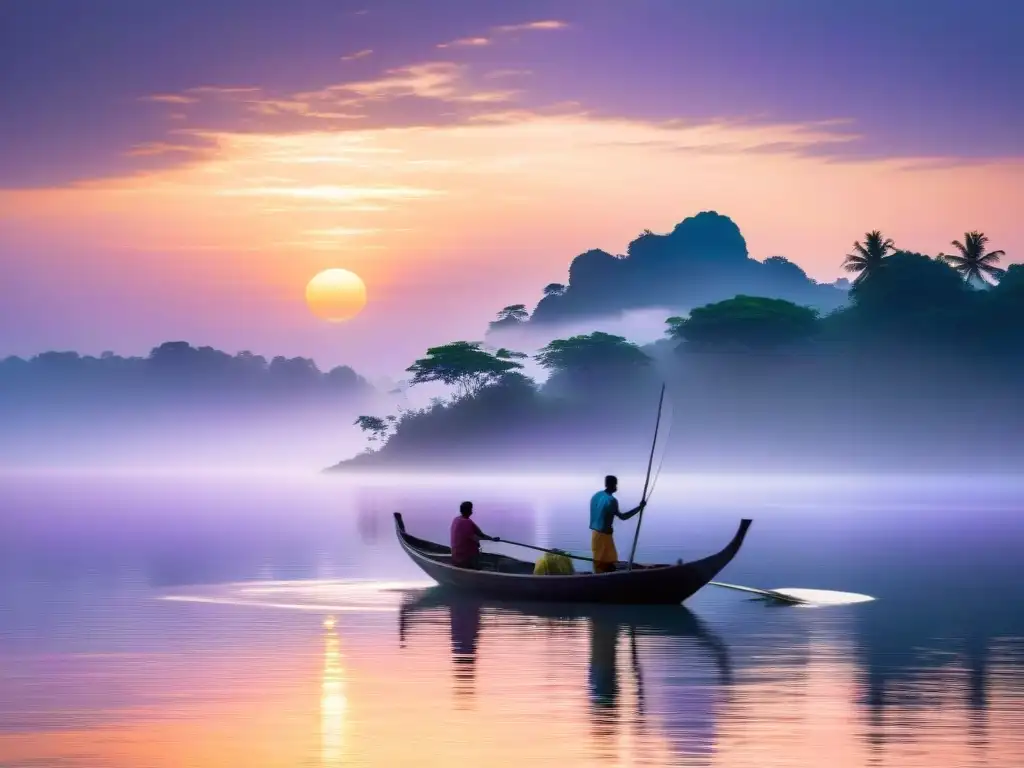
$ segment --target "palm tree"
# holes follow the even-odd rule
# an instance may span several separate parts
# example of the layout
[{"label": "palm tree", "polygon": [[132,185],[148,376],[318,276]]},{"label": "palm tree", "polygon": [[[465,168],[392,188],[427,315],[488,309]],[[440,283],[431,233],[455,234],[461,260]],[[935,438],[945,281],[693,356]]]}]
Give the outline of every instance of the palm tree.
[{"label": "palm tree", "polygon": [[859,284],[867,277],[876,272],[883,264],[885,259],[895,251],[895,244],[891,238],[885,238],[880,231],[876,230],[866,233],[864,242],[854,242],[854,251],[846,256],[843,265],[845,270],[852,273],[857,273],[854,284]]},{"label": "palm tree", "polygon": [[1006,254],[1003,250],[985,251],[989,238],[981,232],[974,231],[965,233],[965,242],[955,240],[951,243],[960,253],[951,255],[940,254],[939,259],[947,263],[961,275],[967,283],[978,282],[988,285],[1004,275],[1006,271],[994,265]]}]

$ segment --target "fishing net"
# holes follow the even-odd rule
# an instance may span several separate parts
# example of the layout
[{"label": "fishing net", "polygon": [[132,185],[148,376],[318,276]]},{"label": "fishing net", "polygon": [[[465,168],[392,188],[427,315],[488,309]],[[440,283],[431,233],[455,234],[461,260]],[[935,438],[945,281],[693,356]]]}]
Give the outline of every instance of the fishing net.
[{"label": "fishing net", "polygon": [[545,553],[536,562],[534,571],[534,575],[570,575],[575,573],[574,567],[571,559],[563,555],[559,555],[551,553]]}]

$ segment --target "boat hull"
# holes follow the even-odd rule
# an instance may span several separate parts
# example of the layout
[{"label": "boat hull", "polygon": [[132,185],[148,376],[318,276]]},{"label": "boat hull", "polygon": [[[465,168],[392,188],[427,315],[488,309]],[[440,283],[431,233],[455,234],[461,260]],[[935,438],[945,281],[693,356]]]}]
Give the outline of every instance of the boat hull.
[{"label": "boat hull", "polygon": [[413,561],[431,578],[445,588],[494,600],[600,604],[663,605],[680,604],[710,582],[733,558],[740,549],[751,521],[743,520],[732,540],[722,551],[701,560],[671,565],[636,566],[631,570],[622,569],[607,573],[579,573],[571,575],[532,575],[533,564],[498,555],[482,554],[485,570],[459,568],[445,561],[451,554],[447,547],[413,537],[406,533],[400,512],[395,514],[396,530],[400,544]]}]

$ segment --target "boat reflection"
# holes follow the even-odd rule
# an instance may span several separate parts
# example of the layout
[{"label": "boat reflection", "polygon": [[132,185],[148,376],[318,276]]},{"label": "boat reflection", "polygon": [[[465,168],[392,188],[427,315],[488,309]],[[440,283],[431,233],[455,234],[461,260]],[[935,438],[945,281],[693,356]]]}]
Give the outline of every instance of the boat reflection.
[{"label": "boat reflection", "polygon": [[[735,673],[727,645],[686,607],[640,606],[558,605],[539,603],[492,602],[434,588],[407,593],[399,610],[399,646],[405,649],[418,626],[427,635],[441,624],[449,624],[454,668],[452,686],[457,701],[473,697],[481,645],[487,646],[486,638],[530,637],[550,644],[554,666],[549,684],[564,697],[568,667],[558,661],[557,649],[585,642],[587,649],[586,679],[567,682],[578,692],[585,687],[591,746],[595,759],[617,761],[625,754],[657,742],[679,756],[711,753],[715,738],[716,720]],[[656,668],[654,679],[645,681],[644,666]],[[671,671],[661,669],[669,658]]]}]

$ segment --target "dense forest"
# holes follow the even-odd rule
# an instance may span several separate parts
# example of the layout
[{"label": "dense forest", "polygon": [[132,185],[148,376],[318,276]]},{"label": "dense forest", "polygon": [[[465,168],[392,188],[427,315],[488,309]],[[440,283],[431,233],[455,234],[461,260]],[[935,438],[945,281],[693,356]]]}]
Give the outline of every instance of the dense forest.
[{"label": "dense forest", "polygon": [[[976,472],[1011,468],[1024,454],[1018,447],[1024,419],[1019,406],[1024,378],[1024,266],[999,267],[1003,252],[991,249],[985,235],[974,231],[951,243],[950,252],[931,256],[905,250],[875,230],[856,243],[842,264],[852,279],[840,305],[830,308],[771,295],[732,294],[666,319],[664,340],[643,347],[615,334],[595,332],[551,340],[532,355],[482,342],[458,341],[434,347],[409,367],[409,387],[441,382],[452,394],[426,407],[358,418],[370,442],[366,452],[331,469],[455,469],[472,466],[537,471],[581,468],[601,473],[628,460],[634,466],[649,444],[658,391],[663,381],[668,387],[672,433],[667,443],[667,463],[673,470],[876,471]],[[692,282],[711,271],[717,250],[699,255],[663,253],[661,272],[649,271],[650,279],[662,282],[666,273],[687,274]],[[504,308],[490,330],[493,336],[532,322],[524,305]],[[568,296],[577,288],[571,285],[549,285],[545,298]],[[660,303],[669,293],[702,294],[695,286],[661,287]],[[524,364],[533,362],[547,374],[541,383],[524,374]]]}]

